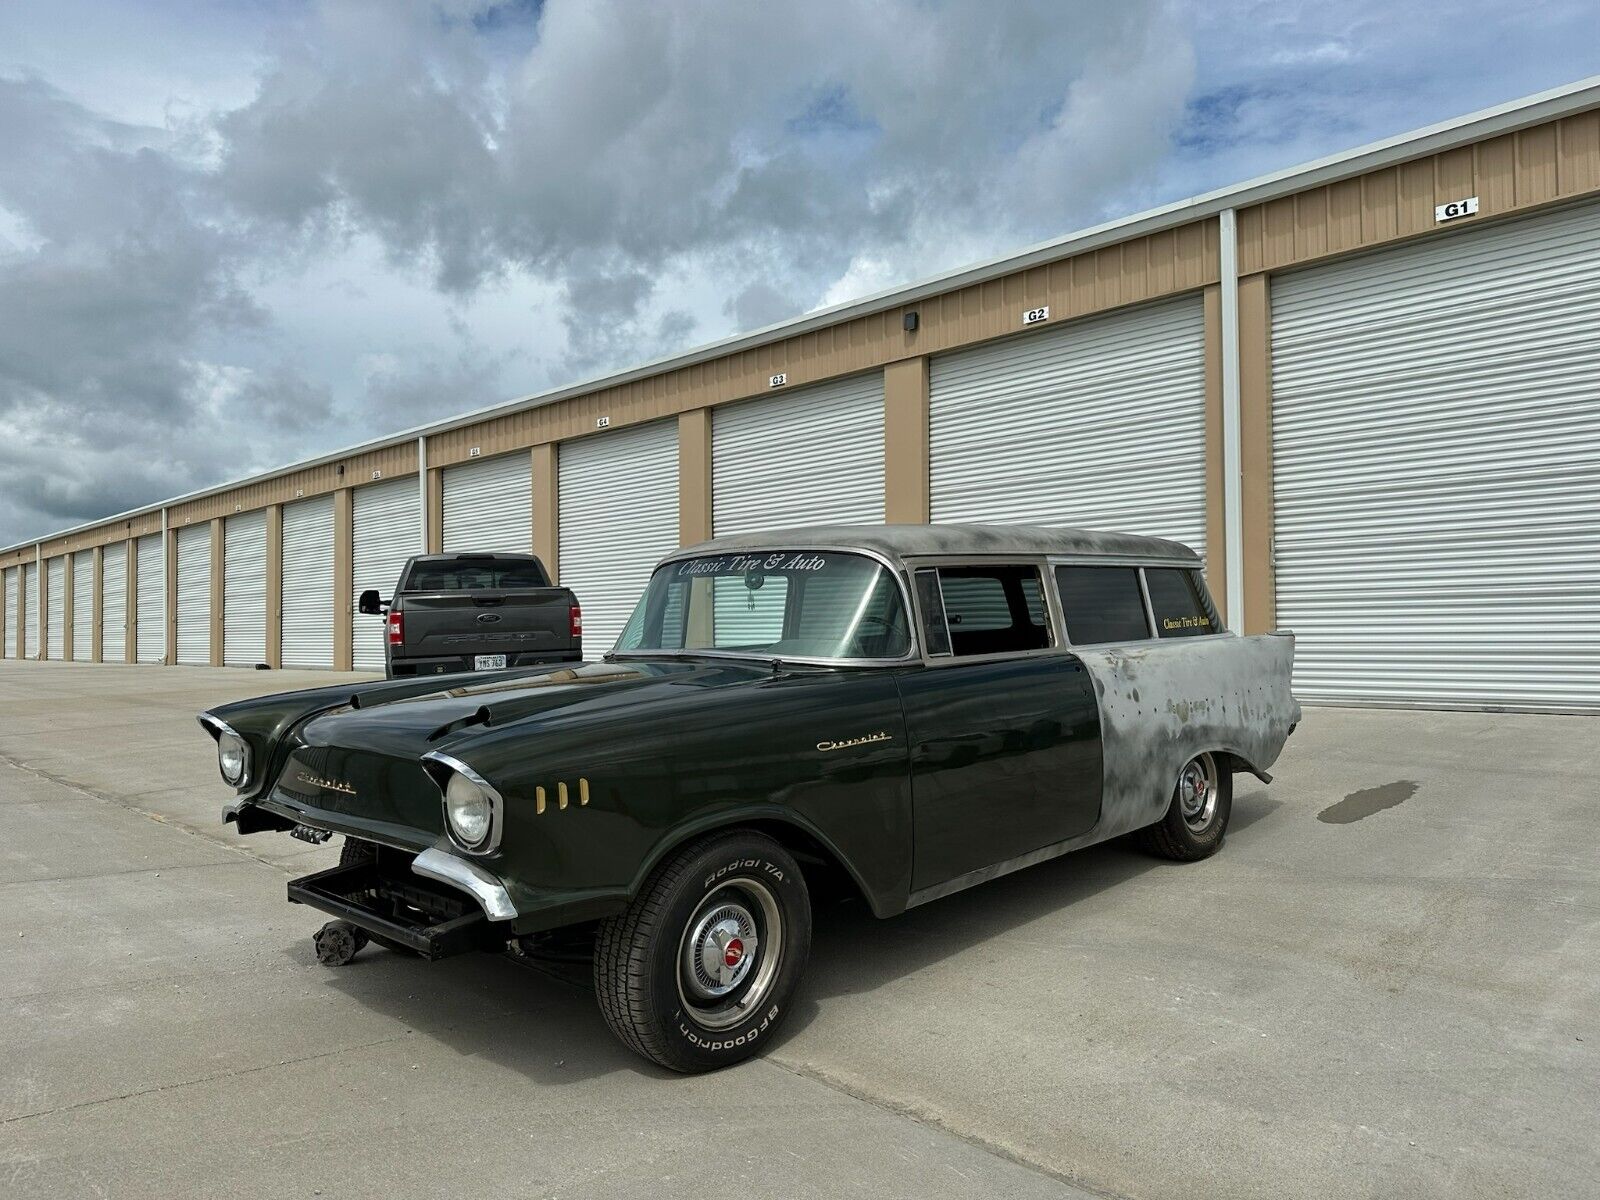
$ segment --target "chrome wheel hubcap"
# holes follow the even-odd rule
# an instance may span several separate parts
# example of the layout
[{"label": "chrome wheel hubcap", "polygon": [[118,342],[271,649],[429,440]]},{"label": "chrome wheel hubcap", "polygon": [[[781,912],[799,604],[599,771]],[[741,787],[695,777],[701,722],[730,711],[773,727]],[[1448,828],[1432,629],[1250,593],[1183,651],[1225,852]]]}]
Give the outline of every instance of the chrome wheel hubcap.
[{"label": "chrome wheel hubcap", "polygon": [[707,897],[686,925],[677,958],[678,991],[686,1014],[704,1028],[719,1030],[735,1026],[755,1012],[770,993],[783,957],[783,922],[776,898],[763,881],[746,878],[729,881]]},{"label": "chrome wheel hubcap", "polygon": [[694,927],[690,935],[686,965],[689,977],[686,981],[692,994],[703,999],[712,999],[727,995],[745,979],[757,957],[760,941],[754,918],[746,908],[736,903],[727,903],[704,915]]},{"label": "chrome wheel hubcap", "polygon": [[1215,816],[1218,792],[1216,764],[1211,754],[1205,753],[1190,761],[1183,769],[1176,789],[1181,813],[1187,826],[1194,832],[1203,832],[1210,824]]}]

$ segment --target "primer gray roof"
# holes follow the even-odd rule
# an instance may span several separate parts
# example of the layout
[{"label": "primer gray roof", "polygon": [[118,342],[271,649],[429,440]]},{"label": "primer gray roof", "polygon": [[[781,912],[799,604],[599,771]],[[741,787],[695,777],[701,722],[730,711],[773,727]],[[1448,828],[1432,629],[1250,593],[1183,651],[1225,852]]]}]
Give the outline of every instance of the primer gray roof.
[{"label": "primer gray roof", "polygon": [[1178,560],[1198,566],[1201,558],[1190,548],[1174,541],[1137,535],[1069,528],[989,524],[878,524],[870,525],[820,525],[771,530],[715,538],[676,552],[663,561],[698,555],[774,549],[861,548],[892,559],[936,555],[978,556],[991,555],[1053,555]]}]

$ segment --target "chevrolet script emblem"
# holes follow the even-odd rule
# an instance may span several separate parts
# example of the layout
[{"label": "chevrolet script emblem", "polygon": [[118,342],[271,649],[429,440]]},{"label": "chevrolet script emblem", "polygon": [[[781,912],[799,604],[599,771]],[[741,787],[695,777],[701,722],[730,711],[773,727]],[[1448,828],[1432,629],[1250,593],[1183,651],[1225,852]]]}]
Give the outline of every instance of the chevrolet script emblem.
[{"label": "chevrolet script emblem", "polygon": [[352,796],[356,794],[355,787],[345,782],[326,778],[301,772],[297,772],[296,778],[297,782],[326,791],[332,791]]},{"label": "chevrolet script emblem", "polygon": [[884,731],[880,731],[850,739],[838,741],[822,741],[817,743],[816,747],[818,751],[829,752],[867,744],[892,740],[892,735]]}]

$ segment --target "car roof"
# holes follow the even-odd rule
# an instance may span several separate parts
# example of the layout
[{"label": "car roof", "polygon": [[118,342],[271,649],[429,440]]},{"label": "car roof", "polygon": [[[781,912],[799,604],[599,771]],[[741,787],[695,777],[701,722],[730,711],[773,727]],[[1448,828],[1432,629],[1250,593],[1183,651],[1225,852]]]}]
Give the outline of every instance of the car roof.
[{"label": "car roof", "polygon": [[515,561],[519,562],[536,561],[538,556],[532,554],[513,552],[460,552],[462,553],[434,554],[413,556],[412,562],[419,565],[446,564],[459,561],[478,562],[489,560],[498,561]]},{"label": "car roof", "polygon": [[893,559],[938,556],[1048,555],[1166,560],[1198,566],[1201,559],[1192,549],[1178,542],[1146,536],[1093,530],[1010,524],[874,524],[866,525],[816,525],[760,531],[716,538],[677,551],[662,561],[698,555],[767,549],[859,548]]}]

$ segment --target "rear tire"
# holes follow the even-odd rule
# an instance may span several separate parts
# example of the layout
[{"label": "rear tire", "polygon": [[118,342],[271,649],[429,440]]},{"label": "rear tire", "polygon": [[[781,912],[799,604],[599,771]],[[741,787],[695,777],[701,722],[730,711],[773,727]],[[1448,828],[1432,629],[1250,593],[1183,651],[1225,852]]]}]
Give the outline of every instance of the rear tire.
[{"label": "rear tire", "polygon": [[1156,855],[1178,861],[1196,861],[1213,855],[1222,845],[1231,813],[1232,775],[1222,757],[1206,751],[1184,765],[1163,819],[1139,832],[1142,848]]},{"label": "rear tire", "polygon": [[752,831],[737,831],[694,842],[660,864],[625,912],[600,923],[594,959],[596,995],[607,1023],[626,1046],[664,1067],[688,1074],[718,1069],[746,1059],[769,1041],[788,1011],[808,957],[811,933],[811,909],[806,883],[795,860],[774,839]]}]

